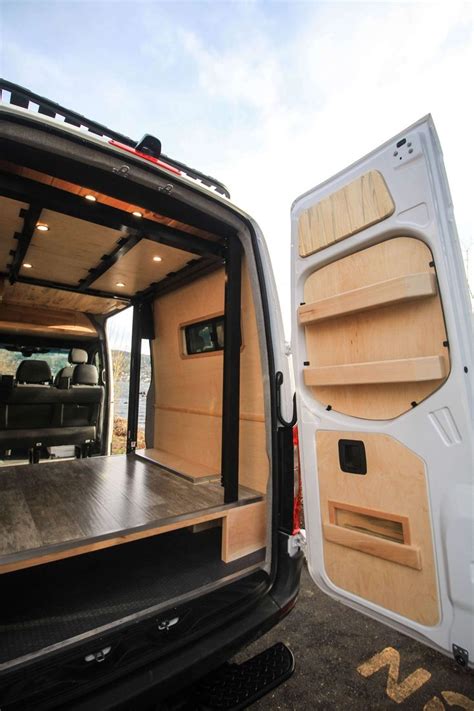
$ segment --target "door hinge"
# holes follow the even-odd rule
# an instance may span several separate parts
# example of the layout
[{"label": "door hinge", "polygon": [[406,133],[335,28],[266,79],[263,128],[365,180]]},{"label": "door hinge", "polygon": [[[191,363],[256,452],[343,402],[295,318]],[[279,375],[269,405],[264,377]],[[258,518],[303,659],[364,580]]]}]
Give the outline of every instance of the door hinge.
[{"label": "door hinge", "polygon": [[469,652],[465,649],[455,644],[452,644],[452,648],[453,656],[457,664],[465,668],[469,667],[468,666],[469,660]]},{"label": "door hinge", "polygon": [[300,529],[298,532],[288,537],[288,553],[290,557],[295,557],[300,550],[305,554],[306,546],[306,533],[304,529]]}]

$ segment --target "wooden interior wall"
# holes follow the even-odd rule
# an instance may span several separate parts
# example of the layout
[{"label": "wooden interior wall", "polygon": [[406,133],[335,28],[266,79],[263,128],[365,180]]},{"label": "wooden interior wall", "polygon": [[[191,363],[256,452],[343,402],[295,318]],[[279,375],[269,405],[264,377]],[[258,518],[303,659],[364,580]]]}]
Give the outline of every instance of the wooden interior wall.
[{"label": "wooden interior wall", "polygon": [[430,250],[422,241],[407,237],[396,237],[348,256],[312,273],[306,280],[304,291],[305,305],[299,308],[299,321],[305,328],[308,365],[304,371],[305,382],[318,400],[338,411],[358,417],[373,419],[389,419],[398,416],[439,388],[449,374],[450,363],[443,314]]},{"label": "wooden interior wall", "polygon": [[[339,587],[424,625],[433,626],[439,622],[438,590],[434,558],[425,467],[423,461],[408,448],[389,436],[377,434],[319,431],[316,440],[325,570],[331,581]],[[339,439],[361,440],[365,445],[367,464],[367,475],[351,474],[340,470],[338,444]],[[360,512],[359,516],[351,523],[347,514],[337,523],[333,511],[338,508]],[[367,520],[366,528],[360,521]]]},{"label": "wooden interior wall", "polygon": [[0,332],[17,333],[23,335],[36,335],[69,338],[97,338],[97,330],[87,316],[83,313],[71,311],[47,309],[39,307],[33,308],[25,308],[24,306],[0,304]]},{"label": "wooden interior wall", "polygon": [[[224,313],[224,270],[219,270],[156,300],[154,306],[155,330],[156,336],[152,347],[155,383],[155,409],[154,448],[206,467],[216,473],[220,473],[222,411],[222,378],[223,352],[186,357],[183,352],[182,325],[191,321],[198,321]],[[240,456],[239,483],[262,493],[266,491],[269,467],[266,445],[263,386],[257,325],[248,273],[244,260],[242,282],[242,328],[240,422]]]},{"label": "wooden interior wall", "polygon": [[21,232],[24,222],[23,218],[19,215],[22,209],[28,209],[28,205],[24,203],[1,196],[0,199],[0,273],[5,273],[9,264],[11,263],[12,259],[10,252],[15,250],[17,246],[17,242],[15,238],[15,234]]}]

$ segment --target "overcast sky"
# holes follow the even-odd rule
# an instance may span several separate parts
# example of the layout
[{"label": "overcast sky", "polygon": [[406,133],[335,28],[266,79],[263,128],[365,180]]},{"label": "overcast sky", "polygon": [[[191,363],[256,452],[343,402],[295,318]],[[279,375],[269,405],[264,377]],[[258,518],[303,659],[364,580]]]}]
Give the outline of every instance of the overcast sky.
[{"label": "overcast sky", "polygon": [[269,244],[288,334],[290,320],[289,207],[296,196],[345,167],[425,114],[432,112],[442,144],[464,253],[469,249],[472,232],[472,43],[472,3],[306,2],[162,2],[62,0],[0,1],[2,34],[1,75],[137,139],[146,131],[160,137],[164,152],[222,180],[229,187],[233,200],[259,221]]}]

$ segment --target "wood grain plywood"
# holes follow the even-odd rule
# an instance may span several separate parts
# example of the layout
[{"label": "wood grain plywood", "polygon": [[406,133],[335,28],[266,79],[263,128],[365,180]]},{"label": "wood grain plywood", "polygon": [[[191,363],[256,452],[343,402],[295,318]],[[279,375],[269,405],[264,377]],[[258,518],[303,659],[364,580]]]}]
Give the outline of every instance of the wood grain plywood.
[{"label": "wood grain plywood", "polygon": [[266,503],[262,501],[243,507],[239,507],[229,511],[223,520],[222,543],[222,560],[227,563],[264,548],[266,541]]},{"label": "wood grain plywood", "polygon": [[97,338],[97,330],[87,316],[83,313],[71,311],[56,311],[50,308],[26,308],[21,306],[9,305],[2,303],[0,307],[0,332],[15,333],[19,335],[35,335],[70,338]]},{"label": "wood grain plywood", "polygon": [[[155,420],[154,447],[195,462],[220,473],[222,413],[222,352],[185,358],[182,330],[183,324],[221,314],[224,310],[224,270],[213,273],[156,300],[154,306],[155,330],[156,338],[153,344],[156,413]],[[242,332],[240,405],[241,411],[240,461],[239,476],[242,484],[263,493],[266,489],[269,466],[267,453],[264,417],[263,383],[257,326],[248,272],[243,263],[241,325]]]},{"label": "wood grain plywood", "polygon": [[377,171],[370,171],[317,203],[306,210],[300,215],[298,224],[299,246],[299,253],[301,257],[306,257],[334,243],[344,239],[387,218],[394,212],[395,206],[382,175]]},{"label": "wood grain plywood", "polygon": [[22,231],[24,221],[20,214],[20,210],[24,209],[28,209],[28,205],[24,203],[1,196],[0,199],[0,272],[7,272],[7,265],[11,264],[12,258],[9,251],[17,249],[17,241],[14,237],[15,233]]},{"label": "wood grain plywood", "polygon": [[[449,352],[444,344],[447,340],[441,302],[436,292],[423,298],[395,303],[381,304],[376,308],[359,312],[351,312],[304,325],[309,368],[322,368],[374,362],[434,358],[439,367],[432,380],[419,380],[407,383],[395,382],[359,384],[343,387],[336,385],[316,385],[311,387],[315,398],[336,410],[354,416],[371,419],[391,419],[410,409],[412,401],[418,403],[441,386],[449,373],[450,365]],[[426,272],[435,279],[430,249],[421,240],[405,237],[396,237],[332,263],[312,273],[305,282],[304,301],[309,304],[384,281]]]},{"label": "wood grain plywood", "polygon": [[51,280],[52,276],[59,282],[71,285],[77,284],[79,280],[88,276],[89,269],[96,267],[100,262],[102,256],[112,251],[124,234],[118,231],[48,210],[43,210],[41,216],[41,222],[47,224],[50,228],[48,232],[40,232],[36,230],[24,260],[32,265],[31,269],[21,268],[19,275]]},{"label": "wood grain plywood", "polygon": [[[154,282],[160,281],[170,272],[177,271],[186,265],[194,256],[190,253],[157,243],[150,240],[143,239],[128,252],[113,266],[90,286],[101,291],[115,292],[119,291],[127,295],[133,295],[138,291],[144,290]],[[161,257],[161,262],[152,261],[155,256]],[[124,283],[125,287],[117,288],[117,283]]]},{"label": "wood grain plywood", "polygon": [[[236,505],[224,505],[221,483],[203,483],[198,487],[132,455],[118,455],[111,457],[97,457],[90,459],[3,468],[0,477],[0,495],[2,502],[0,513],[0,574],[102,549],[212,520],[224,518]],[[242,487],[238,493],[242,506],[259,501],[260,496]],[[235,548],[235,543],[228,540],[226,545]]]},{"label": "wood grain plywood", "polygon": [[[317,461],[322,523],[325,570],[330,580],[338,587],[424,625],[432,626],[438,623],[440,616],[425,467],[423,461],[409,449],[391,437],[379,434],[319,431],[316,436]],[[396,519],[407,519],[410,535],[407,545],[394,543],[361,533],[350,536],[352,532],[341,526],[335,525],[331,513],[339,505],[371,512],[376,516],[383,512]],[[342,472],[339,463],[338,440],[347,438],[363,441],[366,449],[367,474],[363,476]]]},{"label": "wood grain plywood", "polygon": [[[169,226],[194,235],[216,240],[217,236],[212,233],[206,231],[160,214],[137,205],[125,202],[83,186],[66,181],[32,169],[16,165],[10,162],[0,160],[0,169],[19,175],[70,193],[82,196],[89,194],[93,194],[96,198],[98,202],[115,208],[130,213],[137,211],[141,212],[144,218]],[[137,218],[137,228],[139,225],[139,218]]]},{"label": "wood grain plywood", "polygon": [[337,294],[299,307],[298,312],[300,324],[304,325],[325,319],[373,309],[391,304],[423,298],[436,294],[437,287],[435,274],[426,272],[417,273],[385,280],[374,284]]},{"label": "wood grain plywood", "polygon": [[45,307],[53,309],[65,310],[96,314],[107,314],[125,308],[128,304],[117,299],[104,298],[66,291],[16,282],[12,285],[8,283],[5,285],[3,303],[11,305],[21,305],[33,309],[39,307]]}]

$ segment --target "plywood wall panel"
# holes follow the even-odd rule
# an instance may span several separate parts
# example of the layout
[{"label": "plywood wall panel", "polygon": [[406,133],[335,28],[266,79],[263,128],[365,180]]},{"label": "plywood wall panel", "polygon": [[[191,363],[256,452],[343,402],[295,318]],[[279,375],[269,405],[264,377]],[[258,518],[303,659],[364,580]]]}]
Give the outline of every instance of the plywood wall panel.
[{"label": "plywood wall panel", "polygon": [[24,221],[20,214],[21,209],[28,209],[28,205],[24,203],[1,196],[0,199],[0,272],[7,272],[7,266],[12,262],[11,250],[16,250],[17,246],[17,241],[13,235],[22,230]]},{"label": "plywood wall panel", "polygon": [[[181,328],[183,324],[224,313],[224,270],[206,276],[155,301],[154,310],[156,339],[153,343],[156,415],[155,420],[155,447],[199,463],[220,472],[222,412],[222,380],[223,352],[185,357]],[[242,281],[242,321],[241,388],[240,483],[263,493],[266,489],[269,465],[266,449],[262,371],[261,367],[257,327],[248,274],[244,265]]]}]

